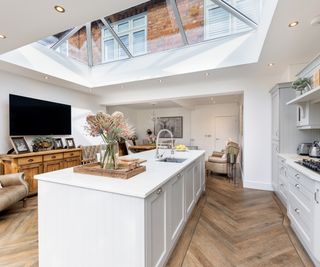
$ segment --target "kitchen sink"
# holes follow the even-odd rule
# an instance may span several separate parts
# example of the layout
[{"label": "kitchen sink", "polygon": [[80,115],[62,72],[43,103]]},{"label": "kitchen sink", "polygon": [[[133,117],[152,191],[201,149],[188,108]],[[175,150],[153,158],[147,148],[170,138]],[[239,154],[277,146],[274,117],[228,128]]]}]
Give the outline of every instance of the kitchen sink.
[{"label": "kitchen sink", "polygon": [[162,162],[175,163],[182,163],[186,160],[188,159],[182,158],[172,158],[166,157],[168,158],[159,159],[158,161]]}]

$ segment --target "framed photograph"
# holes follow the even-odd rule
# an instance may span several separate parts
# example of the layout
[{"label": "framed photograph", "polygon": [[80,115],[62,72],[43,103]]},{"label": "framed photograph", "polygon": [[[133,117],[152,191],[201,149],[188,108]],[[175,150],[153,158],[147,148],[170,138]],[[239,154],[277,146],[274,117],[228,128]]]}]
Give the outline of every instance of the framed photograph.
[{"label": "framed photograph", "polygon": [[[158,132],[163,129],[167,129],[171,131],[173,133],[173,137],[176,138],[183,138],[183,117],[181,116],[178,116],[174,117],[160,117],[157,119],[156,130]],[[170,138],[170,137],[169,133],[165,132],[160,135],[160,138]]]},{"label": "framed photograph", "polygon": [[63,149],[63,143],[62,138],[55,138],[54,141],[54,149]]},{"label": "framed photograph", "polygon": [[75,148],[75,143],[73,138],[65,138],[65,139],[67,146],[68,149],[73,148]]},{"label": "framed photograph", "polygon": [[17,154],[28,153],[30,152],[30,150],[26,141],[24,137],[11,137],[11,142],[13,146],[15,151]]}]

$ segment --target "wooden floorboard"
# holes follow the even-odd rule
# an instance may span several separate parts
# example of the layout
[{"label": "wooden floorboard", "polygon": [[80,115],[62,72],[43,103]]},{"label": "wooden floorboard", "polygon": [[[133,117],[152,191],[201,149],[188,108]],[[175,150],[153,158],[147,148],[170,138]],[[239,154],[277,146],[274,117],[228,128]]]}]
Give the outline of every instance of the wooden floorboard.
[{"label": "wooden floorboard", "polygon": [[[256,190],[243,189],[240,182],[235,186],[223,177],[208,176],[206,184],[206,192],[199,200],[168,262],[167,267],[231,267],[235,266],[239,267],[276,266],[295,267],[314,266],[290,227],[285,213],[272,192],[268,192]],[[8,210],[0,213],[0,267],[34,267],[38,266],[37,197],[27,199],[27,205],[24,209],[21,201]]]}]

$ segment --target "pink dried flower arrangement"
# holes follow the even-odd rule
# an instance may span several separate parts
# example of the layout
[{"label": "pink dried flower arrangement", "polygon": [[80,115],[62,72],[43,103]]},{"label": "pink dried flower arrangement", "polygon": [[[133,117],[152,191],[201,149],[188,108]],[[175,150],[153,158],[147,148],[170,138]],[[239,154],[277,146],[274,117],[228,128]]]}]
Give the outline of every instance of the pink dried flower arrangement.
[{"label": "pink dried flower arrangement", "polygon": [[94,137],[101,136],[106,143],[110,142],[119,141],[122,139],[130,139],[135,133],[134,128],[128,124],[124,117],[123,113],[117,111],[110,115],[103,112],[99,112],[95,115],[87,115],[87,129],[90,135]]}]

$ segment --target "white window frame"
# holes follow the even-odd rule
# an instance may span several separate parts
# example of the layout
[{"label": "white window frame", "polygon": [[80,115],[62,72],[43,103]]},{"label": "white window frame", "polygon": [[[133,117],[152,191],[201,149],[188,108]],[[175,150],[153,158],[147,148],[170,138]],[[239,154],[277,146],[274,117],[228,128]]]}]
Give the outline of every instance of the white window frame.
[{"label": "white window frame", "polygon": [[[69,42],[70,41],[66,40],[66,52],[65,56],[67,56],[68,58],[69,54]],[[61,46],[63,45],[59,46],[56,50],[57,50],[57,52],[61,53]]]},{"label": "white window frame", "polygon": [[[236,25],[237,27],[236,20],[237,22],[237,18],[235,17],[230,13],[226,11],[229,15],[229,28],[228,33],[218,35],[214,37],[211,37],[210,35],[209,26],[208,19],[209,21],[208,13],[209,9],[216,7],[217,8],[223,8],[213,2],[214,1],[208,0],[204,0],[205,11],[204,14],[204,40],[211,40],[217,38],[228,36],[232,34],[243,32],[248,30],[237,30]],[[242,0],[233,0],[233,1],[232,5],[236,6],[236,3]]]},{"label": "white window frame", "polygon": [[[148,25],[147,16],[147,12],[132,16],[125,19],[123,19],[111,24],[112,27],[115,32],[118,36],[120,38],[125,35],[128,35],[129,39],[128,41],[129,45],[128,49],[131,53],[133,56],[137,56],[142,55],[147,53],[147,36],[148,32],[147,31]],[[121,47],[118,43],[116,39],[111,35],[105,36],[105,31],[108,28],[104,27],[100,30],[102,31],[101,36],[102,36],[101,40],[102,44],[101,43],[102,51],[102,62],[110,62],[118,60],[127,58],[127,56],[123,57],[121,57],[120,52],[123,51]],[[143,30],[145,31],[145,37],[144,41],[145,45],[145,50],[141,53],[137,54],[133,54],[133,34]],[[114,44],[114,58],[110,60],[106,59],[105,56],[105,48],[104,43],[109,40],[113,40]],[[144,25],[142,26],[137,27],[133,27],[133,23],[136,19],[140,18],[143,17],[145,21]],[[118,30],[118,26],[127,22],[128,22],[128,30],[123,31],[119,32]]]}]

